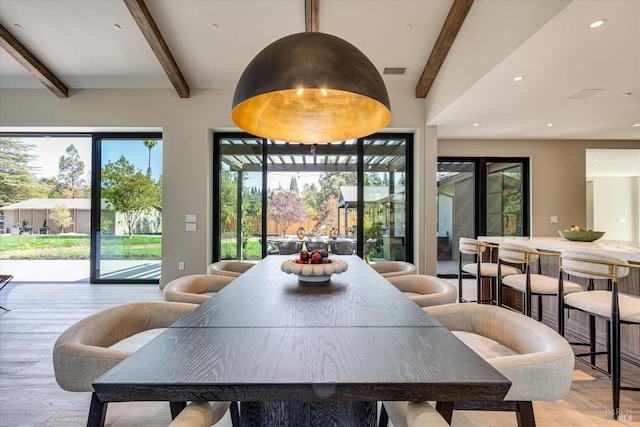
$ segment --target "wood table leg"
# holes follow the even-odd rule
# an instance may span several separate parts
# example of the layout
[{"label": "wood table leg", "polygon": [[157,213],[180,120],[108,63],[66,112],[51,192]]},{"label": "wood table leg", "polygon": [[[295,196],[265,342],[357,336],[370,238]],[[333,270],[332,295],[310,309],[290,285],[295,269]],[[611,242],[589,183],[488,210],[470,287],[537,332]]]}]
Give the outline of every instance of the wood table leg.
[{"label": "wood table leg", "polygon": [[170,407],[171,415],[172,419],[175,419],[178,415],[186,406],[186,402],[182,401],[171,401],[170,403]]},{"label": "wood table leg", "polygon": [[107,403],[101,402],[95,393],[92,393],[90,408],[87,424],[87,427],[103,427],[106,415]]}]

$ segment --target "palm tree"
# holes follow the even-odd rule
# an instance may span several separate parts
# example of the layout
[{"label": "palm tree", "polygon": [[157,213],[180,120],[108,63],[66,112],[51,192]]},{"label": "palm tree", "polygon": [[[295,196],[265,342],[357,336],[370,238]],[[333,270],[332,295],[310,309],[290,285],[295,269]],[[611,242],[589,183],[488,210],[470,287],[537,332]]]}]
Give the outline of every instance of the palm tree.
[{"label": "palm tree", "polygon": [[156,140],[144,140],[143,143],[148,149],[149,151],[148,157],[148,161],[147,176],[151,178],[151,168],[150,164],[151,162],[151,152],[152,148],[156,146],[159,142]]}]

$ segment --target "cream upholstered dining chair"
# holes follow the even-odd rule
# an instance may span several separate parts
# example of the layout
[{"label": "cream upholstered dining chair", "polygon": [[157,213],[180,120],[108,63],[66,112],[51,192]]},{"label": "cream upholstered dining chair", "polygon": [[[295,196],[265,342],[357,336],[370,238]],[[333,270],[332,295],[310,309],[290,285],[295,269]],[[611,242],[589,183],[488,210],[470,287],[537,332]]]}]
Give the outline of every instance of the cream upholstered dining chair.
[{"label": "cream upholstered dining chair", "polygon": [[228,405],[220,405],[216,403],[204,402],[195,402],[195,401],[188,404],[174,419],[169,425],[169,427],[209,427],[221,420],[227,411]]},{"label": "cream upholstered dining chair", "polygon": [[[75,392],[92,392],[92,403],[100,403],[93,389],[93,382],[165,329],[193,310],[198,305],[172,302],[141,302],[121,305],[107,309],[83,319],[71,326],[60,335],[53,347],[53,363],[56,382],[64,390]],[[216,412],[226,412],[230,402],[214,402]],[[107,403],[102,403],[105,415]]]},{"label": "cream upholstered dining chair", "polygon": [[434,276],[413,274],[414,275],[397,276],[387,278],[387,280],[418,305],[422,307],[437,305],[456,303],[457,291],[454,285],[445,280]]},{"label": "cream upholstered dining chair", "polygon": [[[499,244],[498,253],[498,268],[497,277],[499,277],[497,291],[497,304],[502,307],[502,287],[506,286],[523,294],[523,313],[531,318],[532,312],[532,296],[537,296],[538,311],[537,316],[538,321],[542,321],[542,296],[558,296],[558,278],[541,274],[541,255],[559,257],[558,253],[545,253],[521,244],[506,242]],[[501,271],[505,263],[515,264],[524,268],[524,273],[518,274],[502,275]],[[571,282],[565,282],[564,293],[578,292],[584,290],[579,284]],[[537,264],[539,273],[531,273],[531,264]]]},{"label": "cream upholstered dining chair", "polygon": [[[640,268],[638,265],[630,265],[626,260],[603,253],[592,251],[566,250],[561,252],[560,263],[559,288],[562,292],[565,285],[564,274],[590,280],[606,280],[608,290],[591,290],[567,294],[559,302],[558,309],[559,315],[558,330],[560,334],[564,336],[565,328],[564,310],[579,310],[589,315],[589,343],[573,343],[581,345],[588,345],[590,349],[589,353],[575,354],[580,360],[593,368],[610,376],[612,383],[612,398],[613,416],[617,421],[619,414],[620,390],[640,391],[638,387],[626,387],[621,385],[621,369],[620,324],[640,326],[640,297],[619,292],[618,285],[618,279],[627,276],[632,268]],[[608,332],[607,353],[610,369],[605,370],[596,365],[595,354],[603,354],[596,351],[596,334],[595,321],[596,317],[606,320],[609,327]],[[585,356],[590,356],[590,362],[581,358]]]},{"label": "cream upholstered dining chair", "polygon": [[194,275],[189,275],[177,278],[168,283],[163,289],[163,296],[165,301],[200,304],[206,301],[213,295],[232,282],[236,278],[229,276],[222,276],[206,274],[196,274]]},{"label": "cream upholstered dining chair", "polygon": [[[516,412],[519,427],[535,427],[535,422],[532,401],[556,400],[565,396],[570,389],[574,364],[574,354],[568,342],[555,331],[541,323],[519,313],[492,305],[478,304],[450,304],[423,308],[426,311],[513,383],[503,401],[482,403],[464,402],[438,402],[436,408],[449,424],[454,409],[495,410],[511,410]],[[384,402],[383,406],[388,413],[403,414],[405,402]]]},{"label": "cream upholstered dining chair", "polygon": [[247,271],[255,265],[254,263],[242,261],[224,260],[210,264],[207,269],[207,273],[211,275],[238,277]]},{"label": "cream upholstered dining chair", "polygon": [[416,266],[408,262],[402,261],[385,261],[383,262],[369,264],[371,268],[372,268],[384,277],[386,278],[407,275],[413,275],[417,273],[417,269]]},{"label": "cream upholstered dining chair", "polygon": [[385,410],[381,412],[379,426],[386,425],[390,419],[394,427],[447,427],[450,425],[445,420],[433,407],[429,402],[400,402],[388,403],[384,406]]},{"label": "cream upholstered dining chair", "polygon": [[[494,303],[493,290],[493,285],[490,286],[490,296],[489,300],[482,300],[482,279],[487,278],[493,280],[497,279],[498,269],[498,262],[482,262],[483,253],[488,249],[496,246],[470,238],[460,237],[459,242],[458,271],[458,302],[479,302],[477,303],[489,302]],[[470,274],[476,278],[476,301],[467,300],[463,298],[463,273]],[[519,269],[509,266],[505,266],[500,270],[503,276],[522,273]],[[463,254],[473,255],[474,262],[463,264]]]}]

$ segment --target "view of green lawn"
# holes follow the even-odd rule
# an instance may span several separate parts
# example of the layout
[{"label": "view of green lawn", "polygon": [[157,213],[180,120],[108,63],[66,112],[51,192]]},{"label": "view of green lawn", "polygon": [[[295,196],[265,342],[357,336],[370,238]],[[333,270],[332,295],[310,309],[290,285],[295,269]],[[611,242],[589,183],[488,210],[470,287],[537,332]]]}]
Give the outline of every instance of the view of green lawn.
[{"label": "view of green lawn", "polygon": [[[90,259],[90,237],[85,235],[62,235],[10,235],[0,236],[0,259]],[[130,238],[126,236],[101,236],[101,259],[161,259],[161,235],[134,235]]]}]

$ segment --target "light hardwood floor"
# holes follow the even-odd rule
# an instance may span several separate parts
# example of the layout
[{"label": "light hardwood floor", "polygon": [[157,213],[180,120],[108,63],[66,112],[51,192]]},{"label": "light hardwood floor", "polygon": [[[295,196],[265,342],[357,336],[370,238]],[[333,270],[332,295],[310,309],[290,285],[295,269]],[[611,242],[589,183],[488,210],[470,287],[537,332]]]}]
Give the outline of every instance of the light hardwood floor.
[{"label": "light hardwood floor", "polygon": [[[154,285],[90,285],[86,283],[16,284],[12,283],[0,293],[0,305],[12,310],[7,312],[0,310],[0,427],[52,426],[69,427],[86,425],[90,394],[66,392],[58,387],[54,379],[51,352],[56,338],[71,324],[91,314],[111,306],[128,302],[162,300],[162,292]],[[613,421],[607,410],[610,404],[610,380],[606,377],[577,362],[572,389],[565,399],[553,402],[534,402],[534,408],[538,427],[573,426],[611,426],[640,425],[640,392],[622,391],[621,405],[626,416],[634,419],[621,422]],[[166,426],[170,421],[168,403],[116,403],[109,405],[106,422],[108,426]],[[516,426],[515,414],[511,413],[465,412],[454,412],[453,425],[485,427],[496,426]],[[640,369],[623,364],[623,374],[629,385],[640,386]],[[218,425],[225,427],[231,426],[228,416]]]}]

